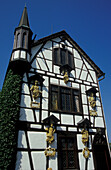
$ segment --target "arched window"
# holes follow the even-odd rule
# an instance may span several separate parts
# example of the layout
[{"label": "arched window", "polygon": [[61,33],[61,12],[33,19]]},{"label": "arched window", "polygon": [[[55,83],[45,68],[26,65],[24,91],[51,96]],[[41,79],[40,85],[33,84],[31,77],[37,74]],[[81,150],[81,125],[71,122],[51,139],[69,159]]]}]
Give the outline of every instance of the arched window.
[{"label": "arched window", "polygon": [[53,51],[53,62],[54,64],[62,66],[68,64],[73,70],[74,66],[74,61],[73,54],[69,51],[67,49],[61,48],[54,48]]},{"label": "arched window", "polygon": [[20,47],[20,33],[18,33],[17,36],[16,47]]},{"label": "arched window", "polygon": [[22,43],[22,47],[25,48],[26,46],[26,33],[23,33]]}]

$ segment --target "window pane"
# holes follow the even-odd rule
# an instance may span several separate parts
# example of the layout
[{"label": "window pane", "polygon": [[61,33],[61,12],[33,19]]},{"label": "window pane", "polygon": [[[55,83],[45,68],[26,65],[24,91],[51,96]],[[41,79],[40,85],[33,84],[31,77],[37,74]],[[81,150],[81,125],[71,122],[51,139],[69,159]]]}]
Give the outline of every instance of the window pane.
[{"label": "window pane", "polygon": [[58,58],[59,60],[58,51],[60,49],[56,48],[54,50],[54,64],[59,64],[59,61]]},{"label": "window pane", "polygon": [[66,50],[61,49],[61,63],[62,65],[66,64],[65,53],[66,55]]},{"label": "window pane", "polygon": [[52,92],[52,94],[51,107],[52,109],[57,110],[58,108],[58,93],[54,92]]},{"label": "window pane", "polygon": [[73,147],[74,149],[74,139],[73,138],[69,138],[67,141],[68,145],[68,148],[72,149]]},{"label": "window pane", "polygon": [[74,155],[74,151],[68,151],[68,167],[72,167],[75,168],[75,164]]},{"label": "window pane", "polygon": [[70,100],[70,95],[66,94],[62,94],[62,110],[68,111],[72,110],[69,108],[71,108],[70,103],[71,105]]},{"label": "window pane", "polygon": [[63,150],[61,155],[62,157],[62,167],[66,167],[66,152],[64,151],[63,153]]},{"label": "window pane", "polygon": [[80,96],[74,96],[74,104],[73,102],[74,106],[74,112],[80,112],[79,97]]}]

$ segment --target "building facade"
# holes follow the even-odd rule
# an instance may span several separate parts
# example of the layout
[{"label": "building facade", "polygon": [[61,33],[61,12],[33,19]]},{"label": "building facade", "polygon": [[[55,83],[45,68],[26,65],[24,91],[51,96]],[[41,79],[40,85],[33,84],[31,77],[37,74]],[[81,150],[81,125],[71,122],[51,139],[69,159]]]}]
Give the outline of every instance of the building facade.
[{"label": "building facade", "polygon": [[23,76],[20,95],[20,112],[18,124],[18,133],[17,152],[15,170],[67,170],[71,169],[73,170],[77,169],[84,170],[99,170],[106,169],[111,170],[109,148],[107,138],[106,128],[99,86],[99,80],[104,74],[100,69],[79,46],[65,31],[59,32],[38,40],[32,40],[32,33],[29,24],[26,6],[25,7],[18,27],[15,30],[14,44],[10,61],[9,66],[14,72],[20,72]]}]

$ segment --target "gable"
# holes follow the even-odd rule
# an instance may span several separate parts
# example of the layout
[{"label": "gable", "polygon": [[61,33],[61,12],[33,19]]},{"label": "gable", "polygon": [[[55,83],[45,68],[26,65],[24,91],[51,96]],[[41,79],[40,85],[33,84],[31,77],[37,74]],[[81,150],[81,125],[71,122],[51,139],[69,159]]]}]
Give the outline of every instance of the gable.
[{"label": "gable", "polygon": [[65,49],[73,54],[74,65],[74,69],[71,71],[70,76],[70,77],[74,79],[78,79],[82,81],[92,82],[93,83],[97,83],[97,77],[96,73],[97,73],[94,69],[91,64],[90,65],[86,59],[85,59],[83,55],[81,55],[79,51],[76,49],[75,48],[67,39],[63,40],[62,41],[62,36],[61,36],[48,40],[50,41],[43,42],[43,43],[36,46],[32,47],[32,52],[31,50],[32,56],[32,61],[31,59],[32,67],[33,69],[37,69],[37,73],[38,72],[41,70],[47,72],[58,74],[60,74],[60,66],[54,63],[53,58],[53,49],[56,48],[62,48],[64,47]]},{"label": "gable", "polygon": [[[65,42],[66,47],[67,45],[68,50],[71,50],[72,47],[78,51],[80,55],[84,56],[83,57],[87,62],[95,71],[98,78],[104,75],[104,74],[100,69],[90,58],[79,46],[65,31],[61,31],[61,32],[56,33],[46,37],[38,40],[33,43],[32,47],[38,46],[38,45],[42,43],[45,44],[46,44],[47,41],[55,41],[54,43],[54,47],[56,47],[59,45],[56,43],[61,43],[61,46],[63,41],[63,43]],[[49,47],[48,48],[49,50]]]}]

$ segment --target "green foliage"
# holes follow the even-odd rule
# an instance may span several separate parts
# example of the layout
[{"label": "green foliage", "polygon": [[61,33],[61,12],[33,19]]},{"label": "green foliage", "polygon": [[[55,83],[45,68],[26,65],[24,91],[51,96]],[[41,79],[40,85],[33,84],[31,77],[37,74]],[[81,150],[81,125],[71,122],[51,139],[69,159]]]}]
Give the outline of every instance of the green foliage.
[{"label": "green foliage", "polygon": [[11,167],[14,162],[15,158],[16,151],[15,150],[17,143],[17,135],[16,124],[19,117],[19,110],[20,96],[21,80],[21,76],[19,75],[15,75],[12,70],[9,70],[4,84],[1,92],[0,93],[0,170],[3,170],[12,169]]}]

